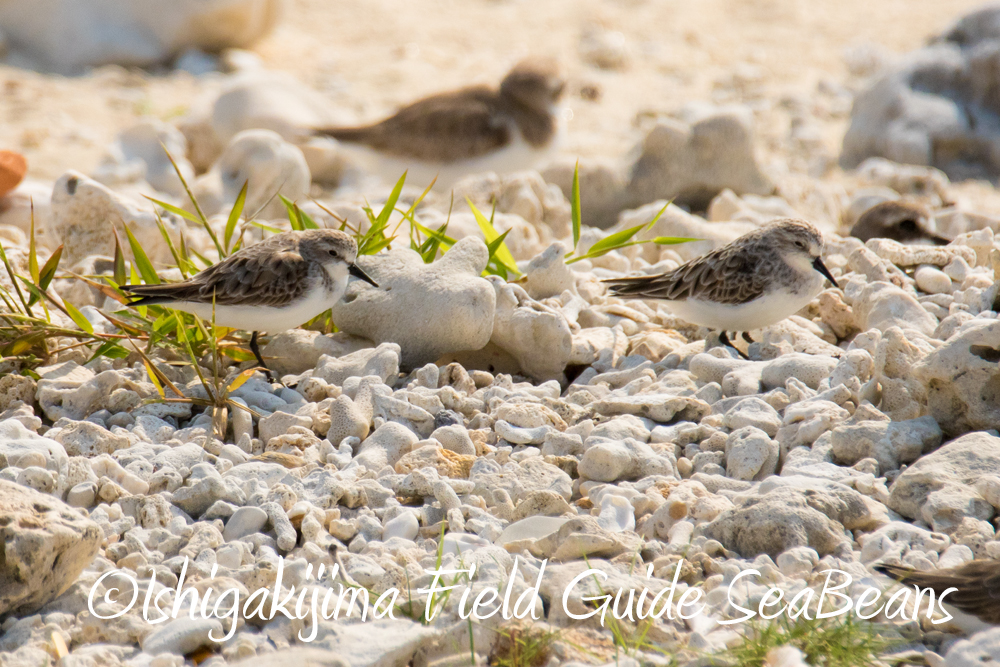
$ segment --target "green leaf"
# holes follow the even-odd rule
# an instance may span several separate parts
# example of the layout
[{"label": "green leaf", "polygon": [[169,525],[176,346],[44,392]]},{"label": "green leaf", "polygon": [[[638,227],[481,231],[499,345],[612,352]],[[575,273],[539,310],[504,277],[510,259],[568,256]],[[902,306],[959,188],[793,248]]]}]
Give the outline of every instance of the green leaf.
[{"label": "green leaf", "polygon": [[[471,209],[488,245],[490,244],[501,236],[497,231],[489,220],[478,210],[470,199],[466,198],[468,204]],[[495,256],[498,262],[508,271],[519,276],[520,272],[517,268],[516,263],[505,243],[501,242],[496,250]]]},{"label": "green leaf", "polygon": [[389,237],[387,238],[383,238],[377,241],[374,241],[366,246],[366,252],[363,254],[372,255],[376,254],[384,248],[391,244],[397,237]]},{"label": "green leaf", "polygon": [[399,198],[407,176],[407,172],[405,172],[397,182],[376,219],[376,222],[382,225],[387,225],[392,212]]},{"label": "green leaf", "polygon": [[134,236],[127,224],[124,227],[134,258],[133,270],[137,267],[143,279],[148,284],[160,284],[161,281],[148,257]]},{"label": "green leaf", "polygon": [[224,251],[214,231],[208,221],[182,173],[177,163],[164,144],[161,141],[161,146],[170,161],[196,212],[198,217],[194,222],[199,223],[203,226],[213,242],[220,257],[224,257]]},{"label": "green leaf", "polygon": [[144,359],[143,363],[147,371],[148,376],[161,398],[165,398],[165,393],[162,385],[159,380],[157,373],[154,370],[150,362]]},{"label": "green leaf", "polygon": [[228,253],[231,249],[231,240],[237,223],[244,208],[247,195],[249,181],[246,180],[239,193],[228,218],[224,234],[224,247]]},{"label": "green leaf", "polygon": [[579,169],[579,161],[577,161],[574,171],[570,200],[571,208],[571,215],[573,238],[573,249],[575,250],[579,242],[582,224],[580,198]]},{"label": "green leaf", "polygon": [[82,314],[79,310],[68,301],[64,301],[64,306],[69,316],[79,328],[89,334],[93,334],[94,332],[92,324]]},{"label": "green leaf", "polygon": [[144,195],[148,199],[155,204],[168,211],[197,224],[201,224],[201,220],[193,214],[183,209],[163,201]]},{"label": "green leaf", "polygon": [[174,259],[177,266],[183,275],[186,277],[188,272],[186,264],[177,250],[175,246],[170,238],[162,219],[158,212],[154,211],[156,215],[157,225],[160,232]]},{"label": "green leaf", "polygon": [[641,224],[612,234],[596,242],[585,255],[574,257],[566,262],[568,264],[585,259],[598,257],[614,250],[636,244],[631,242],[635,235],[652,227],[671,203],[667,202],[653,218],[650,222]]},{"label": "green leaf", "polygon": [[698,238],[674,237],[656,237],[650,242],[660,245],[668,245],[681,244],[691,242],[695,242],[703,240]]},{"label": "green leaf", "polygon": [[296,204],[295,207],[301,221],[304,229],[320,229],[319,225],[304,211]]},{"label": "green leaf", "polygon": [[40,277],[37,256],[37,252],[35,234],[35,222],[33,212],[33,199],[31,203],[30,230],[29,253],[29,272],[32,279],[36,285],[40,285]]},{"label": "green leaf", "polygon": [[493,260],[499,248],[504,242],[504,240],[511,230],[508,230],[503,233],[496,239],[487,245],[489,253],[489,261]]},{"label": "green leaf", "polygon": [[121,285],[125,284],[126,278],[126,274],[125,261],[119,237],[115,229],[115,247],[114,260],[113,277],[116,285]]},{"label": "green leaf", "polygon": [[104,357],[112,359],[122,359],[128,357],[130,352],[114,341],[106,341],[100,346],[96,350],[87,363],[99,357]]},{"label": "green leaf", "polygon": [[49,258],[43,266],[39,275],[38,285],[41,290],[46,290],[51,283],[55,275],[58,265],[60,261],[64,246],[60,245],[56,250]]},{"label": "green leaf", "polygon": [[[45,292],[53,279],[59,263],[64,245],[60,245],[54,253],[48,259],[40,271],[36,268],[35,271],[37,275],[33,278],[40,291]],[[27,305],[34,305],[40,298],[33,292]]]},{"label": "green leaf", "polygon": [[251,368],[243,371],[232,380],[226,389],[226,394],[228,394],[239,389],[244,384],[257,372],[257,368]]},{"label": "green leaf", "polygon": [[257,221],[250,221],[248,224],[257,228],[277,234],[282,233],[282,230],[275,227],[264,224]]},{"label": "green leaf", "polygon": [[295,231],[303,231],[303,226],[295,204],[282,195],[278,194],[280,200],[286,208],[291,228]]},{"label": "green leaf", "polygon": [[1,242],[0,243],[0,260],[4,265],[22,306],[24,307],[24,313],[30,316],[34,316],[20,289],[17,279]]}]

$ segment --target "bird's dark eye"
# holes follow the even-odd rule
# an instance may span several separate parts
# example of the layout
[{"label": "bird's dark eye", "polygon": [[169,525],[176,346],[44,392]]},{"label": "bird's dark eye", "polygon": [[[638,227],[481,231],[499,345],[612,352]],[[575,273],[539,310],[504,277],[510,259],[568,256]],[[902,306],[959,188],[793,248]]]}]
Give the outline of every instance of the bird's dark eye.
[{"label": "bird's dark eye", "polygon": [[899,223],[899,228],[904,231],[911,232],[917,232],[917,224],[914,220],[910,219],[905,219]]},{"label": "bird's dark eye", "polygon": [[795,242],[795,244],[798,248],[803,249],[803,250],[807,248],[807,246],[805,242],[800,240]]},{"label": "bird's dark eye", "polygon": [[339,255],[338,254],[336,250],[329,250],[329,255],[335,258]]}]

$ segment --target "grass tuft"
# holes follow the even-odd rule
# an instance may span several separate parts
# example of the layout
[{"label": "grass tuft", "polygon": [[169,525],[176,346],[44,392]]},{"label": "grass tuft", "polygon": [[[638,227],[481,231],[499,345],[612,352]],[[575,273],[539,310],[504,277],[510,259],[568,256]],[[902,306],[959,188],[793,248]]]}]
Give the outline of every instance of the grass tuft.
[{"label": "grass tuft", "polygon": [[818,667],[867,667],[875,663],[879,656],[893,646],[895,642],[880,635],[875,625],[849,616],[845,619],[790,619],[784,616],[775,621],[750,623],[742,644],[730,650],[728,655],[741,667],[763,667],[768,652],[778,647],[790,645],[802,651],[808,664]]},{"label": "grass tuft", "polygon": [[541,667],[547,664],[552,656],[552,645],[558,637],[558,632],[544,629],[529,625],[516,627],[499,631],[500,635],[489,658],[489,665],[496,667]]}]

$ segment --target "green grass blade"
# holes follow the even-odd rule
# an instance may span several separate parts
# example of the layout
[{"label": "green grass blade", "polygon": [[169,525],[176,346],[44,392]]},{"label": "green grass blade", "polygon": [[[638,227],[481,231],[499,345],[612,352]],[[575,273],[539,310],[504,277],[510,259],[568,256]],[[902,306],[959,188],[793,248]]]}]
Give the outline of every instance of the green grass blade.
[{"label": "green grass blade", "polygon": [[43,266],[39,274],[38,287],[43,291],[47,289],[54,277],[61,258],[64,246],[60,245]]},{"label": "green grass blade", "polygon": [[154,211],[157,221],[158,228],[175,261],[176,265],[186,278],[186,268],[183,261],[176,248],[169,236],[161,217],[158,212]]},{"label": "green grass blade", "polygon": [[308,230],[311,229],[320,229],[319,225],[304,211],[295,203],[295,208],[304,229]]},{"label": "green grass blade", "polygon": [[[501,236],[489,220],[476,208],[471,199],[467,198],[467,202],[474,215],[475,219],[481,230],[488,245]],[[508,271],[519,276],[520,272],[517,268],[516,263],[510,251],[502,241],[496,250],[495,256],[498,262]]]},{"label": "green grass blade", "polygon": [[29,254],[29,272],[33,281],[37,286],[40,282],[40,277],[37,256],[37,251],[35,233],[35,222],[33,212],[33,199],[31,202],[30,229]]},{"label": "green grass blade", "polygon": [[249,181],[246,179],[230,212],[224,232],[224,247],[228,253],[231,249],[231,240],[237,224],[244,208],[247,195]]},{"label": "green grass blade", "polygon": [[278,228],[261,223],[257,221],[250,221],[249,224],[260,229],[276,234],[282,233],[282,230]]},{"label": "green grass blade", "polygon": [[104,357],[112,359],[123,359],[128,357],[129,352],[115,341],[105,341],[94,353],[90,358],[87,363],[99,357]]},{"label": "green grass blade", "polygon": [[183,209],[163,201],[144,195],[150,201],[164,209],[197,224],[202,224],[198,217]]},{"label": "green grass blade", "polygon": [[81,312],[67,300],[63,304],[69,317],[75,322],[79,328],[89,334],[94,334],[93,326]]},{"label": "green grass blade", "polygon": [[33,312],[25,299],[18,283],[18,281],[4,249],[2,243],[0,243],[0,258],[5,266],[5,267],[16,292],[19,300],[24,308],[24,313],[30,316],[33,316]]},{"label": "green grass blade", "polygon": [[595,258],[617,249],[637,244],[631,240],[636,234],[649,229],[656,223],[672,202],[667,202],[653,218],[650,222],[641,224],[615,233],[596,242],[585,255],[574,257],[565,263],[569,264],[584,259]]},{"label": "green grass blade", "polygon": [[114,260],[113,277],[116,285],[121,285],[125,284],[126,278],[126,271],[124,255],[121,245],[120,238],[117,233],[117,231],[113,228],[115,239],[115,247]]},{"label": "green grass blade", "polygon": [[365,255],[372,255],[376,254],[396,240],[396,237],[389,237],[387,238],[383,238],[377,241],[374,241],[366,246],[365,251],[366,249]]},{"label": "green grass blade", "polygon": [[695,242],[703,240],[698,238],[674,237],[656,237],[650,242],[660,245],[668,245],[681,244],[691,242]]},{"label": "green grass blade", "polygon": [[387,225],[390,217],[395,207],[400,195],[406,179],[407,172],[404,172],[394,187],[390,195],[376,219],[379,224],[383,226]]},{"label": "green grass blade", "polygon": [[279,198],[286,209],[292,230],[297,231],[303,231],[303,226],[295,204],[282,195],[278,194]]},{"label": "green grass blade", "polygon": [[489,253],[489,259],[491,262],[494,258],[499,248],[504,242],[504,240],[511,230],[508,230],[503,233],[496,239],[487,245]]},{"label": "green grass blade", "polygon": [[161,281],[151,262],[127,225],[123,225],[133,254],[134,260],[133,268],[137,268],[144,281],[148,284],[160,284]]},{"label": "green grass blade", "polygon": [[574,171],[572,185],[570,202],[571,206],[571,215],[573,238],[573,249],[575,250],[579,242],[581,232],[582,220],[580,197],[579,168],[579,161],[577,161]]}]

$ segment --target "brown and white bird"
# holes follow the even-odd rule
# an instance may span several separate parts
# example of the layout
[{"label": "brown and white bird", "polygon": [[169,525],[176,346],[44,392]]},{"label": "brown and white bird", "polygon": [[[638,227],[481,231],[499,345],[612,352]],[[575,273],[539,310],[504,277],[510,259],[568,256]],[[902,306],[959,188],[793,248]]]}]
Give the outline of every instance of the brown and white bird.
[{"label": "brown and white bird", "polygon": [[557,106],[565,84],[552,60],[533,59],[520,62],[505,76],[498,88],[475,86],[433,95],[405,107],[389,118],[368,126],[316,129],[317,134],[335,138],[362,167],[389,182],[395,182],[405,170],[408,182],[426,185],[437,176],[437,185],[446,188],[465,175],[490,171],[504,173],[531,168],[553,155],[561,132],[561,114]]},{"label": "brown and white bird", "polygon": [[975,632],[990,626],[1000,625],[1000,561],[982,559],[971,561],[955,568],[923,572],[900,566],[890,565],[878,565],[873,569],[904,584],[932,590],[939,597],[949,589],[954,589],[945,598],[944,607],[954,618],[954,624],[967,632]]},{"label": "brown and white bird", "polygon": [[794,314],[810,303],[822,289],[827,279],[837,287],[836,280],[821,260],[823,237],[814,226],[804,220],[780,219],[743,235],[725,246],[688,262],[667,273],[604,280],[614,297],[661,300],[672,314],[690,323],[719,331],[720,342],[742,352],[730,343],[726,332],[743,332],[748,341],[747,332],[772,325]]},{"label": "brown and white bird", "polygon": [[932,230],[930,210],[918,204],[898,201],[887,201],[878,204],[865,211],[852,228],[850,235],[865,242],[873,238],[886,238],[906,244],[923,244],[946,245],[951,241]]},{"label": "brown and white bird", "polygon": [[343,296],[351,276],[379,287],[355,262],[358,248],[354,238],[339,230],[320,229],[300,232],[284,232],[242,249],[187,280],[174,283],[124,285],[120,288],[138,299],[129,303],[130,307],[158,305],[194,314],[219,326],[252,331],[250,346],[260,366],[267,368],[258,346],[258,332],[279,333],[303,324],[324,312]]}]

